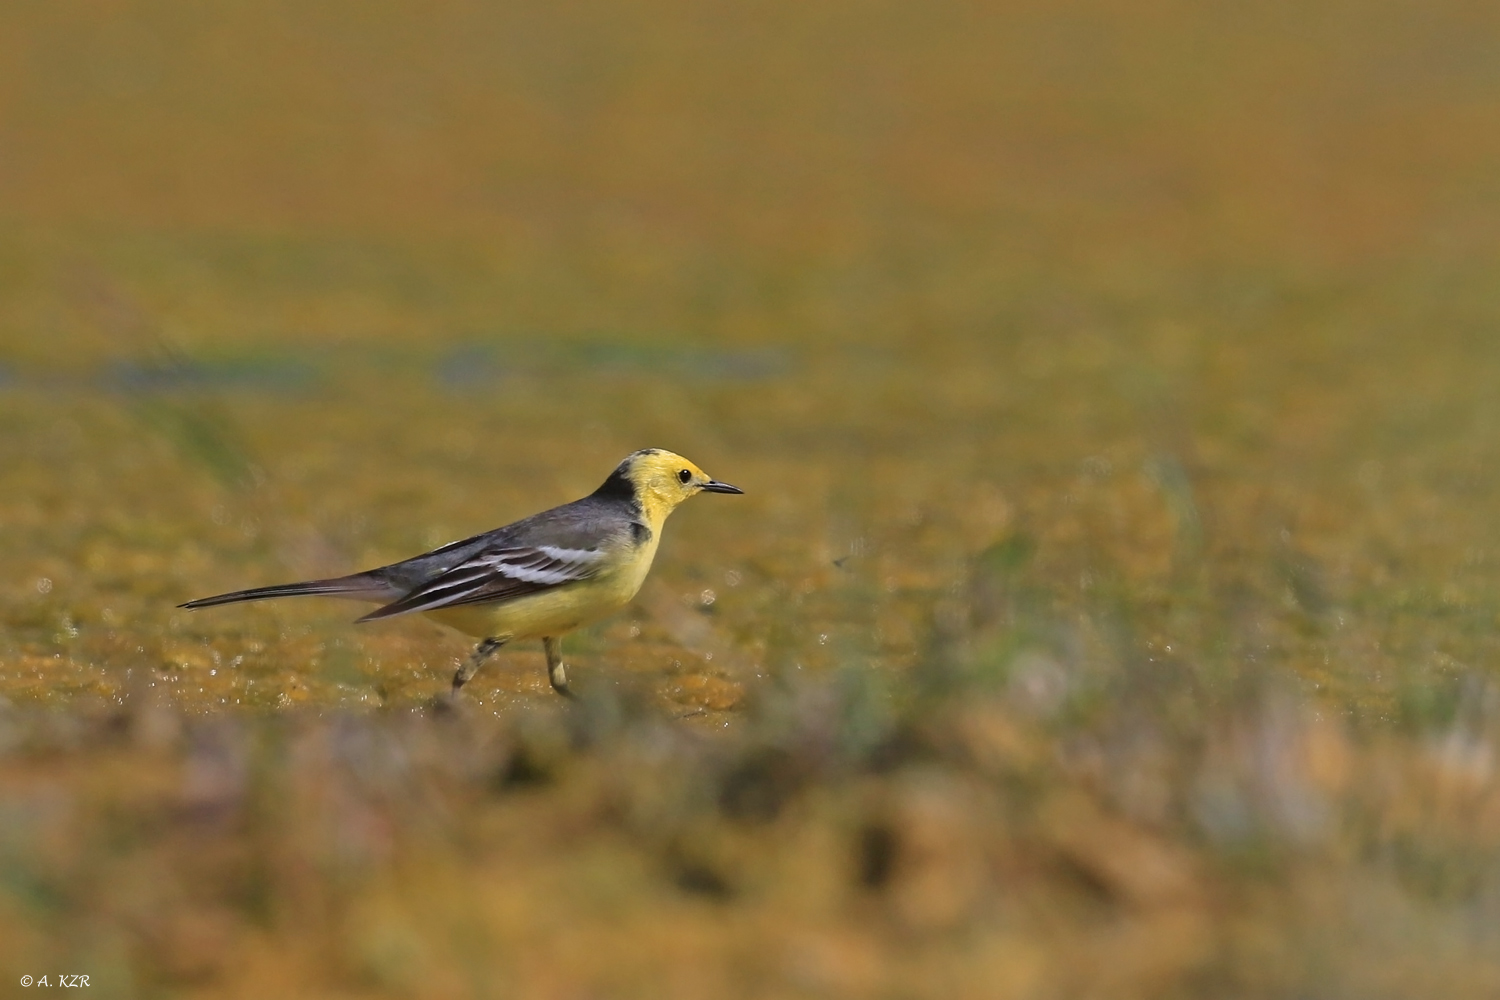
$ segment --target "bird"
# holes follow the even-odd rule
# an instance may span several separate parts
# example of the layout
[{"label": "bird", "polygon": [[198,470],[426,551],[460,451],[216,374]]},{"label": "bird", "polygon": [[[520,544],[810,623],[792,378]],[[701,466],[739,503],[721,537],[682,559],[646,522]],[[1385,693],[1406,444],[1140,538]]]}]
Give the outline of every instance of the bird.
[{"label": "bird", "polygon": [[509,642],[542,639],[551,687],[560,695],[573,697],[561,651],[560,636],[622,609],[638,592],[653,562],[666,518],[684,501],[701,492],[742,495],[742,489],[709,477],[699,466],[670,451],[650,447],[629,454],[591,495],[475,536],[450,543],[408,559],[345,576],[246,589],[189,601],[177,607],[193,609],[292,596],[325,596],[377,603],[379,607],[357,619],[360,624],[418,612],[480,640],[453,678],[450,696],[453,700],[490,657]]}]

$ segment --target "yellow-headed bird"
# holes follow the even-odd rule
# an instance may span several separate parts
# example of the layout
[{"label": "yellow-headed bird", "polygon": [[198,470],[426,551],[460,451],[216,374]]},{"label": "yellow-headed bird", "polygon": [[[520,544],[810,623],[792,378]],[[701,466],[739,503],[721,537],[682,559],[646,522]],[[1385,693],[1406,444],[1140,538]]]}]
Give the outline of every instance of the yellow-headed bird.
[{"label": "yellow-headed bird", "polygon": [[358,619],[361,623],[417,611],[482,640],[453,678],[454,695],[498,648],[514,640],[542,638],[551,685],[559,694],[570,695],[559,643],[560,635],[618,611],[636,595],[652,563],[665,519],[681,502],[702,491],[737,494],[744,491],[713,479],[683,457],[661,449],[645,449],[629,455],[595,492],[584,498],[406,560],[349,576],[249,589],[191,601],[179,607],[194,608],[288,596],[317,595],[376,602],[382,606]]}]

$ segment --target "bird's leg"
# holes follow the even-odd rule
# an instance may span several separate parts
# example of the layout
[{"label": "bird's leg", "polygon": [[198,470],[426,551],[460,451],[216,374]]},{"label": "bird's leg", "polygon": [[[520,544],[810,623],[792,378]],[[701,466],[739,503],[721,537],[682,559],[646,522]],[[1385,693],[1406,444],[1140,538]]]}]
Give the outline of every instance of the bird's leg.
[{"label": "bird's leg", "polygon": [[574,697],[567,682],[566,667],[563,662],[560,646],[560,639],[556,637],[544,637],[543,641],[546,657],[550,684],[556,692],[566,697]]},{"label": "bird's leg", "polygon": [[505,644],[506,640],[490,637],[484,639],[477,645],[467,661],[456,671],[452,683],[452,696],[456,698],[461,687],[475,675],[489,657]]}]

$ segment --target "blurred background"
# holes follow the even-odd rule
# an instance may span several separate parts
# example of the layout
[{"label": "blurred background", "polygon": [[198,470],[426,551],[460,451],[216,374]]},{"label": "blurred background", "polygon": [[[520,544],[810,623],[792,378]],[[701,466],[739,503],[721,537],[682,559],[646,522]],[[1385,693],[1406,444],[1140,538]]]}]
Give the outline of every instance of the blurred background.
[{"label": "blurred background", "polygon": [[[73,973],[104,997],[1491,997],[1500,993],[1500,641],[1500,7],[1465,0],[822,3],[237,2],[12,0],[0,16],[0,987]],[[747,495],[697,499],[674,517],[649,583],[630,610],[567,641],[580,704],[550,694],[539,648],[508,649],[471,683],[457,712],[433,707],[469,642],[421,620],[353,627],[354,605],[294,601],[183,613],[174,605],[210,593],[379,565],[583,495],[636,447],[678,450]]]}]

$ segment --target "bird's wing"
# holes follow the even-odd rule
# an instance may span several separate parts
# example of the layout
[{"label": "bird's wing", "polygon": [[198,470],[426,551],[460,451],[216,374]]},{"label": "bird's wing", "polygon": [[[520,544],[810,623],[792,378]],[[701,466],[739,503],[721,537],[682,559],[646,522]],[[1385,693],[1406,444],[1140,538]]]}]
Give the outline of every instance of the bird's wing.
[{"label": "bird's wing", "polygon": [[549,545],[530,545],[481,549],[468,558],[424,581],[399,599],[357,619],[362,622],[404,614],[470,604],[499,602],[591,578],[602,568],[607,553],[595,548],[572,548]]}]

